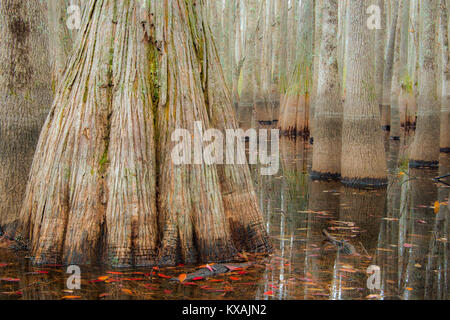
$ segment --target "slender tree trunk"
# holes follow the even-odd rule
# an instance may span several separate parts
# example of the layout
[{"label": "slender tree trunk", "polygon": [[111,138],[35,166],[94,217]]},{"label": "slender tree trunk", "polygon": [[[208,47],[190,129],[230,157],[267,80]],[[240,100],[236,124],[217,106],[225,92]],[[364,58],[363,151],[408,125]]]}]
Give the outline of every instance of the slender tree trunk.
[{"label": "slender tree trunk", "polygon": [[38,137],[48,111],[51,105],[51,70],[48,58],[47,6],[44,2],[36,0],[25,1],[9,0],[1,0],[0,5],[0,131],[0,226],[8,231],[18,216],[24,195],[28,176]]},{"label": "slender tree trunk", "polygon": [[293,136],[301,136],[305,137],[309,136],[310,99],[312,82],[313,52],[314,36],[314,1],[309,0],[305,0],[301,2],[299,38],[297,48],[298,54],[294,72],[290,76],[289,83],[283,95],[280,100],[280,112],[279,127],[283,134]]},{"label": "slender tree trunk", "polygon": [[418,108],[418,113],[416,133],[413,143],[410,148],[410,167],[416,167],[438,166],[439,161],[439,146],[438,142],[440,137],[440,106],[437,98],[436,65],[436,21],[437,9],[437,0],[422,1],[420,10],[421,20],[420,61]]},{"label": "slender tree trunk", "polygon": [[337,31],[338,23],[338,0],[323,0],[323,22],[321,47],[318,68],[318,81],[316,99],[316,107],[313,126],[315,129],[312,171],[311,176],[315,178],[339,178],[341,174],[341,160],[342,118],[343,108],[342,101],[340,97],[340,83],[337,56],[337,40],[335,36]]},{"label": "slender tree trunk", "polygon": [[390,140],[400,140],[400,133],[401,129],[400,125],[399,102],[399,98],[401,87],[401,80],[400,71],[402,67],[401,64],[400,57],[401,38],[402,22],[403,17],[399,14],[403,12],[404,0],[399,0],[398,8],[399,16],[397,19],[397,23],[395,31],[396,35],[395,34],[394,56],[392,72],[391,88],[390,109]]},{"label": "slender tree trunk", "polygon": [[441,115],[440,149],[440,151],[446,153],[450,153],[450,64],[449,41],[449,37],[448,32],[449,28],[448,13],[448,8],[445,0],[440,0],[440,27],[442,40],[443,58],[443,77],[442,92]]},{"label": "slender tree trunk", "polygon": [[399,16],[398,9],[399,4],[397,0],[392,0],[392,10],[390,22],[390,27],[388,40],[387,47],[386,60],[383,79],[383,104],[381,110],[381,123],[383,130],[390,131],[390,105],[392,78],[394,58],[394,52],[396,40],[396,31],[398,16]]},{"label": "slender tree trunk", "polygon": [[366,18],[366,11],[371,2],[370,0],[349,1],[348,42],[349,49],[347,55],[347,90],[344,111],[342,149],[342,171],[343,183],[354,186],[385,186],[387,182],[387,171],[383,136],[380,126],[380,116],[375,91],[374,41],[375,33],[367,28]]},{"label": "slender tree trunk", "polygon": [[270,245],[256,201],[248,165],[174,165],[171,152],[176,144],[171,137],[174,130],[181,128],[194,132],[194,121],[199,121],[205,130],[212,127],[222,130],[237,127],[231,102],[207,20],[205,1],[188,2],[181,0],[152,2],[151,8],[142,7],[137,1],[89,0],[75,51],[56,95],[51,112],[40,138],[28,185],[17,234],[28,240],[35,263],[56,263],[87,264],[99,261],[118,266],[174,265],[178,262],[190,263],[231,260],[238,250],[268,252]]}]

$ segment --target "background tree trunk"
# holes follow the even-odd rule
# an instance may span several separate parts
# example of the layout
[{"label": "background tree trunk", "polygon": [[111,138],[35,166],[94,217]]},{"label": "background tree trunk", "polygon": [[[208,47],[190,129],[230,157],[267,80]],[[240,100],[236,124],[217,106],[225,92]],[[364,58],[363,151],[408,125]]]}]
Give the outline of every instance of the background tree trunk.
[{"label": "background tree trunk", "polygon": [[445,0],[440,0],[440,30],[442,39],[443,59],[443,82],[442,86],[441,119],[440,147],[440,151],[446,153],[450,153],[450,59],[449,46],[448,23],[449,25],[448,16],[448,8]]},{"label": "background tree trunk", "polygon": [[25,191],[26,184],[39,133],[51,104],[51,70],[48,59],[49,55],[48,48],[47,9],[45,2],[36,0],[25,1],[9,0],[1,0],[0,5],[0,138],[0,226],[10,228],[18,216]]},{"label": "background tree trunk", "polygon": [[421,26],[420,33],[421,37],[420,46],[420,66],[419,79],[418,112],[416,134],[413,143],[410,148],[410,167],[438,166],[439,161],[439,145],[438,143],[440,135],[440,108],[437,97],[436,66],[436,21],[437,13],[437,0],[424,1],[420,3]]},{"label": "background tree trunk", "polygon": [[390,17],[390,27],[388,40],[386,52],[386,60],[383,79],[383,104],[381,110],[381,123],[383,130],[390,131],[390,105],[391,91],[392,79],[394,56],[394,52],[396,40],[396,31],[398,16],[398,7],[399,5],[398,0],[391,0],[391,7],[392,11]]},{"label": "background tree trunk", "polygon": [[344,112],[342,144],[342,175],[344,183],[353,186],[384,186],[387,182],[387,170],[383,136],[380,126],[380,116],[376,98],[375,85],[374,44],[375,33],[367,28],[366,19],[366,12],[371,0],[349,1],[348,29],[348,46],[353,49],[347,51],[347,76],[346,99],[344,105]]},{"label": "background tree trunk", "polygon": [[313,158],[312,171],[311,176],[314,178],[339,178],[341,174],[341,163],[342,115],[343,110],[342,101],[340,95],[340,83],[337,56],[337,40],[335,36],[337,32],[338,22],[338,0],[323,0],[323,28],[321,32],[322,37],[319,64],[318,65],[318,79],[315,114],[313,126],[315,128]]}]

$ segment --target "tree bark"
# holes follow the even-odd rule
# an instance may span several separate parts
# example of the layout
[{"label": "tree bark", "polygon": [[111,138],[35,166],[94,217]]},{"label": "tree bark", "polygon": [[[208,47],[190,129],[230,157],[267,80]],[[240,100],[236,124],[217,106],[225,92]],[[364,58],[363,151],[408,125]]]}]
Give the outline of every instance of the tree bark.
[{"label": "tree bark", "polygon": [[397,0],[393,0],[391,3],[392,8],[390,27],[387,47],[386,54],[386,60],[383,79],[383,104],[381,110],[381,123],[383,130],[390,131],[390,104],[392,79],[394,56],[394,52],[396,40],[396,31],[398,16],[399,16],[398,9],[399,4]]},{"label": "tree bark", "polygon": [[280,112],[279,127],[283,134],[293,136],[301,136],[305,137],[309,136],[309,132],[310,110],[309,112],[312,81],[313,54],[314,34],[314,2],[310,0],[306,0],[301,3],[299,38],[297,44],[297,59],[293,73],[290,77],[288,85],[285,90],[280,92],[283,94],[280,100]]},{"label": "tree bark", "polygon": [[361,187],[367,186],[378,187],[385,186],[387,182],[387,171],[383,136],[380,126],[380,115],[375,90],[374,39],[374,32],[366,27],[366,11],[371,2],[370,0],[363,1],[350,1],[347,33],[349,49],[347,55],[347,76],[346,99],[344,105],[344,113],[342,143],[342,180],[344,184]]},{"label": "tree bark", "polygon": [[231,260],[238,250],[268,252],[271,247],[255,197],[248,165],[174,165],[171,155],[175,143],[170,139],[174,129],[182,128],[194,132],[194,122],[199,120],[205,130],[213,127],[220,130],[237,127],[231,102],[207,20],[205,1],[188,2],[181,0],[151,2],[150,8],[140,6],[137,1],[89,0],[76,47],[40,138],[21,214],[17,234],[28,240],[34,263],[90,264],[98,261],[117,266],[146,266]]},{"label": "tree bark", "polygon": [[45,2],[34,0],[27,1],[3,0],[0,3],[0,138],[0,227],[8,231],[17,218],[24,195],[27,180],[38,137],[48,111],[51,105],[51,70],[49,62],[47,22],[47,7]]},{"label": "tree bark", "polygon": [[450,153],[450,59],[449,46],[448,23],[449,25],[448,16],[448,8],[445,0],[440,0],[440,28],[442,40],[443,58],[443,75],[441,111],[441,121],[440,144],[440,151],[446,153]]},{"label": "tree bark", "polygon": [[419,167],[438,166],[439,160],[439,146],[438,142],[440,137],[440,109],[437,97],[436,66],[436,42],[436,27],[437,1],[435,0],[421,2],[420,12],[421,18],[420,48],[419,52],[420,56],[419,88],[418,103],[418,112],[416,134],[413,143],[410,148],[410,159],[409,163],[411,167]]},{"label": "tree bark", "polygon": [[322,37],[319,62],[318,67],[318,81],[316,99],[316,107],[313,126],[315,128],[313,158],[311,177],[316,178],[339,178],[341,174],[341,158],[342,120],[343,108],[342,101],[340,97],[340,83],[337,56],[337,40],[335,36],[337,32],[338,22],[338,0],[323,0],[323,8]]}]

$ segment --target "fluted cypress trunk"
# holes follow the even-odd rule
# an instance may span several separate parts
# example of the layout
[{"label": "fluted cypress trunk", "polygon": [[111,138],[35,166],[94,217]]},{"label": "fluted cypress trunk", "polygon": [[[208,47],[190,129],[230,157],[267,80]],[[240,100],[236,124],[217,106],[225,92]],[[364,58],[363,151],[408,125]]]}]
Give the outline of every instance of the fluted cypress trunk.
[{"label": "fluted cypress trunk", "polygon": [[440,108],[437,97],[436,61],[436,24],[437,4],[437,0],[421,1],[420,13],[421,17],[420,48],[419,52],[420,56],[419,86],[417,126],[414,141],[410,148],[410,167],[416,167],[437,166],[439,162],[439,146],[438,142],[440,137]]},{"label": "fluted cypress trunk", "polygon": [[25,191],[26,183],[39,134],[51,104],[51,70],[49,62],[47,22],[47,8],[45,2],[34,0],[27,1],[7,0],[1,0],[0,5],[0,167],[0,226],[8,230],[11,225],[17,218]]},{"label": "fluted cypress trunk", "polygon": [[335,36],[337,32],[338,22],[338,4],[337,0],[323,0],[323,6],[322,37],[319,64],[318,65],[318,83],[317,88],[315,113],[313,125],[315,129],[312,171],[311,176],[318,178],[338,178],[341,174],[341,163],[342,115],[343,110],[342,101],[340,97],[340,83],[337,56],[337,40]]},{"label": "fluted cypress trunk", "polygon": [[143,7],[139,1],[90,0],[87,5],[75,52],[57,92],[52,109],[40,138],[20,218],[17,234],[28,240],[35,263],[58,262],[80,264],[100,262],[118,266],[174,265],[178,262],[188,263],[231,260],[237,250],[269,252],[270,245],[258,207],[247,165],[173,165],[171,154],[176,143],[171,140],[173,130],[181,128],[194,132],[194,121],[200,121],[205,130],[212,127],[222,130],[236,127],[234,112],[207,21],[205,1],[152,1]]},{"label": "fluted cypress trunk", "polygon": [[384,186],[387,182],[387,171],[383,136],[380,126],[380,116],[375,93],[374,39],[374,33],[366,27],[366,10],[370,4],[371,0],[349,1],[348,29],[348,46],[353,49],[347,51],[347,75],[346,98],[344,105],[344,113],[342,143],[342,178],[344,183],[353,186]]},{"label": "fluted cypress trunk", "polygon": [[47,0],[48,6],[48,21],[50,58],[52,67],[52,85],[53,91],[56,91],[56,87],[61,79],[73,48],[73,44],[78,33],[78,29],[68,29],[67,22],[68,15],[67,8],[72,5],[78,7],[81,15],[84,7],[84,1],[76,0]]},{"label": "fluted cypress trunk", "polygon": [[448,23],[448,7],[445,0],[440,0],[440,28],[442,40],[443,58],[443,75],[441,111],[441,122],[440,145],[440,152],[450,153],[450,59],[449,46]]}]

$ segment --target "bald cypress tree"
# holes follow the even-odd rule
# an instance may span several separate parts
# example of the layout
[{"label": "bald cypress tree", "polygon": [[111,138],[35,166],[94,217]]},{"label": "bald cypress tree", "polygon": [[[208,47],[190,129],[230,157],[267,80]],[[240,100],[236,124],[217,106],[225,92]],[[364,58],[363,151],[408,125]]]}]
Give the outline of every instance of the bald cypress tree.
[{"label": "bald cypress tree", "polygon": [[102,262],[117,266],[173,265],[179,262],[189,263],[231,260],[237,251],[268,252],[271,247],[256,200],[248,165],[174,165],[171,155],[175,143],[170,139],[174,130],[180,128],[194,132],[194,121],[200,122],[205,130],[212,127],[222,130],[237,127],[231,102],[207,20],[205,1],[164,0],[156,1],[88,0],[86,4],[79,37],[64,76],[58,87],[51,111],[40,137],[16,234],[27,240],[35,263],[57,262],[83,264]]}]

